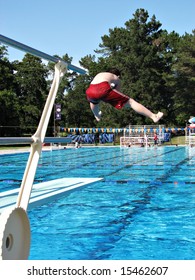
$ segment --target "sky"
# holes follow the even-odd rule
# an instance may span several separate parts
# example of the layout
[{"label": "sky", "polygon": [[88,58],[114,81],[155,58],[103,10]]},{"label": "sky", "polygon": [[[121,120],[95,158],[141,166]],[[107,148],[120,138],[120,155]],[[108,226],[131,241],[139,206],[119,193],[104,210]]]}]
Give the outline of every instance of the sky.
[{"label": "sky", "polygon": [[[99,49],[99,44],[102,42],[101,37],[109,34],[109,30],[118,27],[125,27],[125,22],[131,19],[136,10],[142,8],[148,11],[150,19],[154,14],[157,20],[161,22],[162,28],[170,32],[174,31],[182,35],[186,32],[190,34],[195,27],[195,18],[194,14],[195,8],[195,0],[189,0],[182,1],[176,0],[54,0],[0,0],[0,34],[15,40],[51,55],[57,55],[62,56],[67,53],[73,59],[71,63],[78,66],[81,58],[87,55],[95,55],[94,50]],[[23,59],[25,53],[9,46],[8,51],[10,61]]]}]

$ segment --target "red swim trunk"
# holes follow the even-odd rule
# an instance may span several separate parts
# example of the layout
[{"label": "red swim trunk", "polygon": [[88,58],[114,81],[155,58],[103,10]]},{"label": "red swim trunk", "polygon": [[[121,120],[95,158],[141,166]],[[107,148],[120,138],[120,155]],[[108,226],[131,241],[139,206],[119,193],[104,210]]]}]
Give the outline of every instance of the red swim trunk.
[{"label": "red swim trunk", "polygon": [[90,84],[89,88],[86,90],[87,100],[92,103],[94,104],[98,104],[101,101],[103,101],[110,104],[114,107],[119,110],[125,105],[130,98],[130,97],[127,96],[121,93],[117,92],[111,88],[109,83],[105,81],[98,84]]}]

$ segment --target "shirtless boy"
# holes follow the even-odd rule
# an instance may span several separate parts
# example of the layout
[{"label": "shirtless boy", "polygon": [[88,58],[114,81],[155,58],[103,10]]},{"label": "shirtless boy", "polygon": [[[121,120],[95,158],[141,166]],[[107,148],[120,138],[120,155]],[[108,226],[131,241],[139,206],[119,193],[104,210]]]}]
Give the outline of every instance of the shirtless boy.
[{"label": "shirtless boy", "polygon": [[138,113],[147,117],[151,119],[156,123],[162,118],[163,114],[161,111],[156,114],[153,113],[145,107],[128,96],[127,96],[120,92],[120,72],[117,68],[112,68],[107,72],[103,72],[96,75],[92,81],[89,87],[86,91],[87,99],[90,103],[90,107],[97,121],[100,121],[101,117],[101,111],[99,111],[99,102],[102,101],[110,104],[114,107],[119,110],[124,107],[131,108]]}]

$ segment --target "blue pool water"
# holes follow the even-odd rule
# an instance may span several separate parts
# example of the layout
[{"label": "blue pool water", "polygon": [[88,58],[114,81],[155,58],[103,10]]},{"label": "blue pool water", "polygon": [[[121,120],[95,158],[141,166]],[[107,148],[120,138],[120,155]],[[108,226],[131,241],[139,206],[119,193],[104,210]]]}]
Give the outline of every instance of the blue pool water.
[{"label": "blue pool water", "polygon": [[[122,148],[117,147],[109,148],[94,148],[68,149],[42,153],[35,179],[35,183],[66,177],[102,177],[102,181],[97,182],[64,196],[60,199],[33,209],[28,212],[31,225],[31,244],[30,259],[95,260],[164,260],[190,260],[195,258],[195,148],[181,147]],[[28,154],[12,155],[0,156],[0,192],[20,186]]]}]

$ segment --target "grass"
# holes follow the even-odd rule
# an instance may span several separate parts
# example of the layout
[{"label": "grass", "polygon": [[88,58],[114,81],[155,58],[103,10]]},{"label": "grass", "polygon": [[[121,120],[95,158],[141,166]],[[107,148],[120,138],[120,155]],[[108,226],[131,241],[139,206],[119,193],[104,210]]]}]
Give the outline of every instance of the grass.
[{"label": "grass", "polygon": [[185,136],[175,136],[171,138],[171,141],[166,143],[167,145],[171,145],[169,144],[174,145],[185,145]]}]

